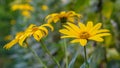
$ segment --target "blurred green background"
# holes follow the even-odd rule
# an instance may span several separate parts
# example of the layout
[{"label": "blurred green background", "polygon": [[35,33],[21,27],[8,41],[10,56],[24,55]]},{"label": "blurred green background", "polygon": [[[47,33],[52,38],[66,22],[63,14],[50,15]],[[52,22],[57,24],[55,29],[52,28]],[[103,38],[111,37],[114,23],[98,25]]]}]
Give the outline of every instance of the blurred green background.
[{"label": "blurred green background", "polygon": [[[33,55],[31,51],[29,49],[20,47],[21,46],[17,45],[14,46],[9,50],[4,49],[3,46],[7,43],[12,40],[17,32],[22,31],[27,28],[28,25],[33,24],[39,25],[42,24],[46,23],[45,19],[44,19],[48,14],[55,13],[63,11],[74,11],[83,15],[81,21],[85,23],[88,21],[93,21],[94,23],[95,24],[99,22],[103,23],[103,27],[109,29],[111,33],[111,36],[107,37],[105,37],[105,41],[103,43],[99,43],[89,42],[87,46],[87,52],[90,68],[120,68],[120,0],[0,0],[0,68],[42,68],[41,66]],[[56,31],[57,32],[52,32],[45,38],[44,39],[47,46],[53,56],[56,57],[59,62],[61,66],[61,68],[65,68],[65,61],[63,43],[61,39],[59,39],[58,32]],[[84,56],[83,47],[78,44],[70,44],[68,39],[67,41],[68,43],[68,49],[67,47],[69,59],[69,68],[79,68],[83,65],[84,61]],[[39,43],[37,42],[32,38],[29,40],[31,45],[30,45],[43,60],[46,64],[47,64],[48,68],[57,68],[57,66],[52,60],[42,49]],[[33,10],[29,10],[29,12],[24,14],[22,14],[23,10],[13,10],[13,6],[17,4],[28,4],[32,6]],[[53,27],[57,30],[58,30],[59,24]],[[80,68],[85,68],[83,67],[82,67]]]}]

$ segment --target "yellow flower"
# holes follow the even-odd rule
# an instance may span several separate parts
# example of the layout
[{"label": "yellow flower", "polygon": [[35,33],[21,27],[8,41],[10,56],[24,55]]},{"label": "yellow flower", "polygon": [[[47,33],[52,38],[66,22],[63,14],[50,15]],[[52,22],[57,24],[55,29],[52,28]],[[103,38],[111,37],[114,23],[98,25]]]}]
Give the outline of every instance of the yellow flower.
[{"label": "yellow flower", "polygon": [[24,10],[33,11],[35,9],[29,4],[14,4],[14,6],[13,4],[11,8],[13,11],[18,10]]},{"label": "yellow flower", "polygon": [[49,24],[44,24],[40,26],[37,26],[32,24],[25,30],[24,35],[23,34],[20,38],[19,44],[22,45],[25,39],[31,36],[32,36],[38,41],[43,37],[47,35],[48,35],[48,31],[46,27],[52,28],[50,29],[53,30],[53,27]]},{"label": "yellow flower", "polygon": [[48,23],[54,22],[55,23],[59,21],[59,22],[63,23],[68,22],[73,22],[71,23],[75,22],[76,19],[78,21],[80,17],[81,19],[81,15],[74,12],[75,11],[71,11],[67,12],[63,11],[59,13],[54,13],[49,15],[44,19],[47,20]]},{"label": "yellow flower", "polygon": [[23,10],[26,10],[33,11],[34,9],[31,5],[27,4],[23,4]]},{"label": "yellow flower", "polygon": [[41,9],[42,7],[42,11],[43,9],[44,11],[48,10],[48,6],[46,5],[42,5]]},{"label": "yellow flower", "polygon": [[18,43],[19,39],[23,34],[23,32],[19,32],[18,34],[17,32],[15,39],[14,39],[10,42],[5,45],[4,48],[8,49],[12,47],[14,45]]},{"label": "yellow flower", "polygon": [[42,37],[46,37],[44,36],[48,35],[48,31],[46,27],[52,28],[51,29],[53,32],[53,27],[49,24],[44,24],[40,26],[37,26],[33,24],[32,24],[23,32],[21,32],[16,35],[15,39],[14,39],[10,42],[4,46],[4,48],[9,49],[10,48],[17,43],[21,44],[19,45],[25,47],[27,46],[25,45],[23,45],[23,43],[27,38],[33,36],[38,42]]},{"label": "yellow flower", "polygon": [[28,18],[32,17],[31,16],[30,12],[28,11],[22,11],[22,15]]},{"label": "yellow flower", "polygon": [[65,35],[60,37],[63,38],[73,38],[75,39],[71,41],[71,43],[75,43],[78,42],[83,46],[85,46],[86,45],[88,40],[93,40],[99,42],[101,42],[105,40],[101,37],[110,35],[109,30],[105,29],[100,29],[102,25],[103,24],[99,23],[94,26],[93,27],[93,22],[92,21],[88,21],[86,26],[82,23],[80,23],[79,21],[78,26],[74,24],[68,22],[67,25],[62,25],[66,28],[60,30],[59,32]]},{"label": "yellow flower", "polygon": [[15,11],[19,9],[19,5],[15,4],[13,6],[12,4],[11,10]]}]

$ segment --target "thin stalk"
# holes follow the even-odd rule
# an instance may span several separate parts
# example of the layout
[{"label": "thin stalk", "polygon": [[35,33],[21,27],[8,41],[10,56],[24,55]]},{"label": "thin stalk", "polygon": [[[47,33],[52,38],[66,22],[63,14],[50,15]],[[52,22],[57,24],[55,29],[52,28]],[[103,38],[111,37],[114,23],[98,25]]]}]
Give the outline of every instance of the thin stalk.
[{"label": "thin stalk", "polygon": [[87,60],[86,51],[86,46],[84,46],[84,49],[85,61],[87,64]]},{"label": "thin stalk", "polygon": [[48,68],[47,67],[42,60],[33,49],[29,46],[28,45],[27,41],[26,44],[30,50],[31,50],[33,54],[39,62],[39,63],[43,65],[44,68]]},{"label": "thin stalk", "polygon": [[84,56],[85,60],[85,68],[89,68],[89,65],[87,61],[87,57],[86,50],[86,46],[84,46],[84,52],[85,58]]},{"label": "thin stalk", "polygon": [[50,53],[50,52],[46,46],[43,42],[42,39],[40,42],[44,51],[46,51],[48,55],[52,58],[53,61],[57,64],[58,68],[61,68],[59,63]]},{"label": "thin stalk", "polygon": [[64,46],[65,56],[66,68],[68,68],[68,61],[67,50],[67,46],[65,38],[64,41]]}]

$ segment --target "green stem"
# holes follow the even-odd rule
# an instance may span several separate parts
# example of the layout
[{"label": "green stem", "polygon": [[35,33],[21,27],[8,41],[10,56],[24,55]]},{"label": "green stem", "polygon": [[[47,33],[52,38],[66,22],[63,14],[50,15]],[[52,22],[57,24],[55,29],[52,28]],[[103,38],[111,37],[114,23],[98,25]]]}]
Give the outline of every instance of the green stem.
[{"label": "green stem", "polygon": [[67,46],[65,38],[64,41],[64,46],[65,56],[66,68],[68,68],[68,61],[67,50]]},{"label": "green stem", "polygon": [[32,52],[33,54],[39,62],[39,63],[43,65],[44,68],[48,68],[47,67],[41,59],[33,49],[28,45],[27,41],[25,41],[25,43]]},{"label": "green stem", "polygon": [[85,58],[85,68],[89,68],[89,66],[87,60],[86,48],[86,46],[84,46],[84,50]]},{"label": "green stem", "polygon": [[42,46],[42,48],[45,49],[43,50],[47,52],[47,53],[58,66],[58,68],[61,68],[59,63],[51,54],[46,46],[43,42],[42,39],[40,42]]},{"label": "green stem", "polygon": [[85,58],[85,62],[87,62],[86,50],[86,46],[84,46],[84,52]]}]

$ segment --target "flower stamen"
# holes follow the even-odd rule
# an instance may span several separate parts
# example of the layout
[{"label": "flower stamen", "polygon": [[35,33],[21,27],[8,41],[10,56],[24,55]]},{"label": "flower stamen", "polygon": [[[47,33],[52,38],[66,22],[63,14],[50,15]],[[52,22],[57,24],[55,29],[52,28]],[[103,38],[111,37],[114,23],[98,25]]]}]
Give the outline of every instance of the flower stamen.
[{"label": "flower stamen", "polygon": [[80,38],[83,39],[88,39],[90,36],[91,35],[87,32],[81,32],[80,34]]}]

